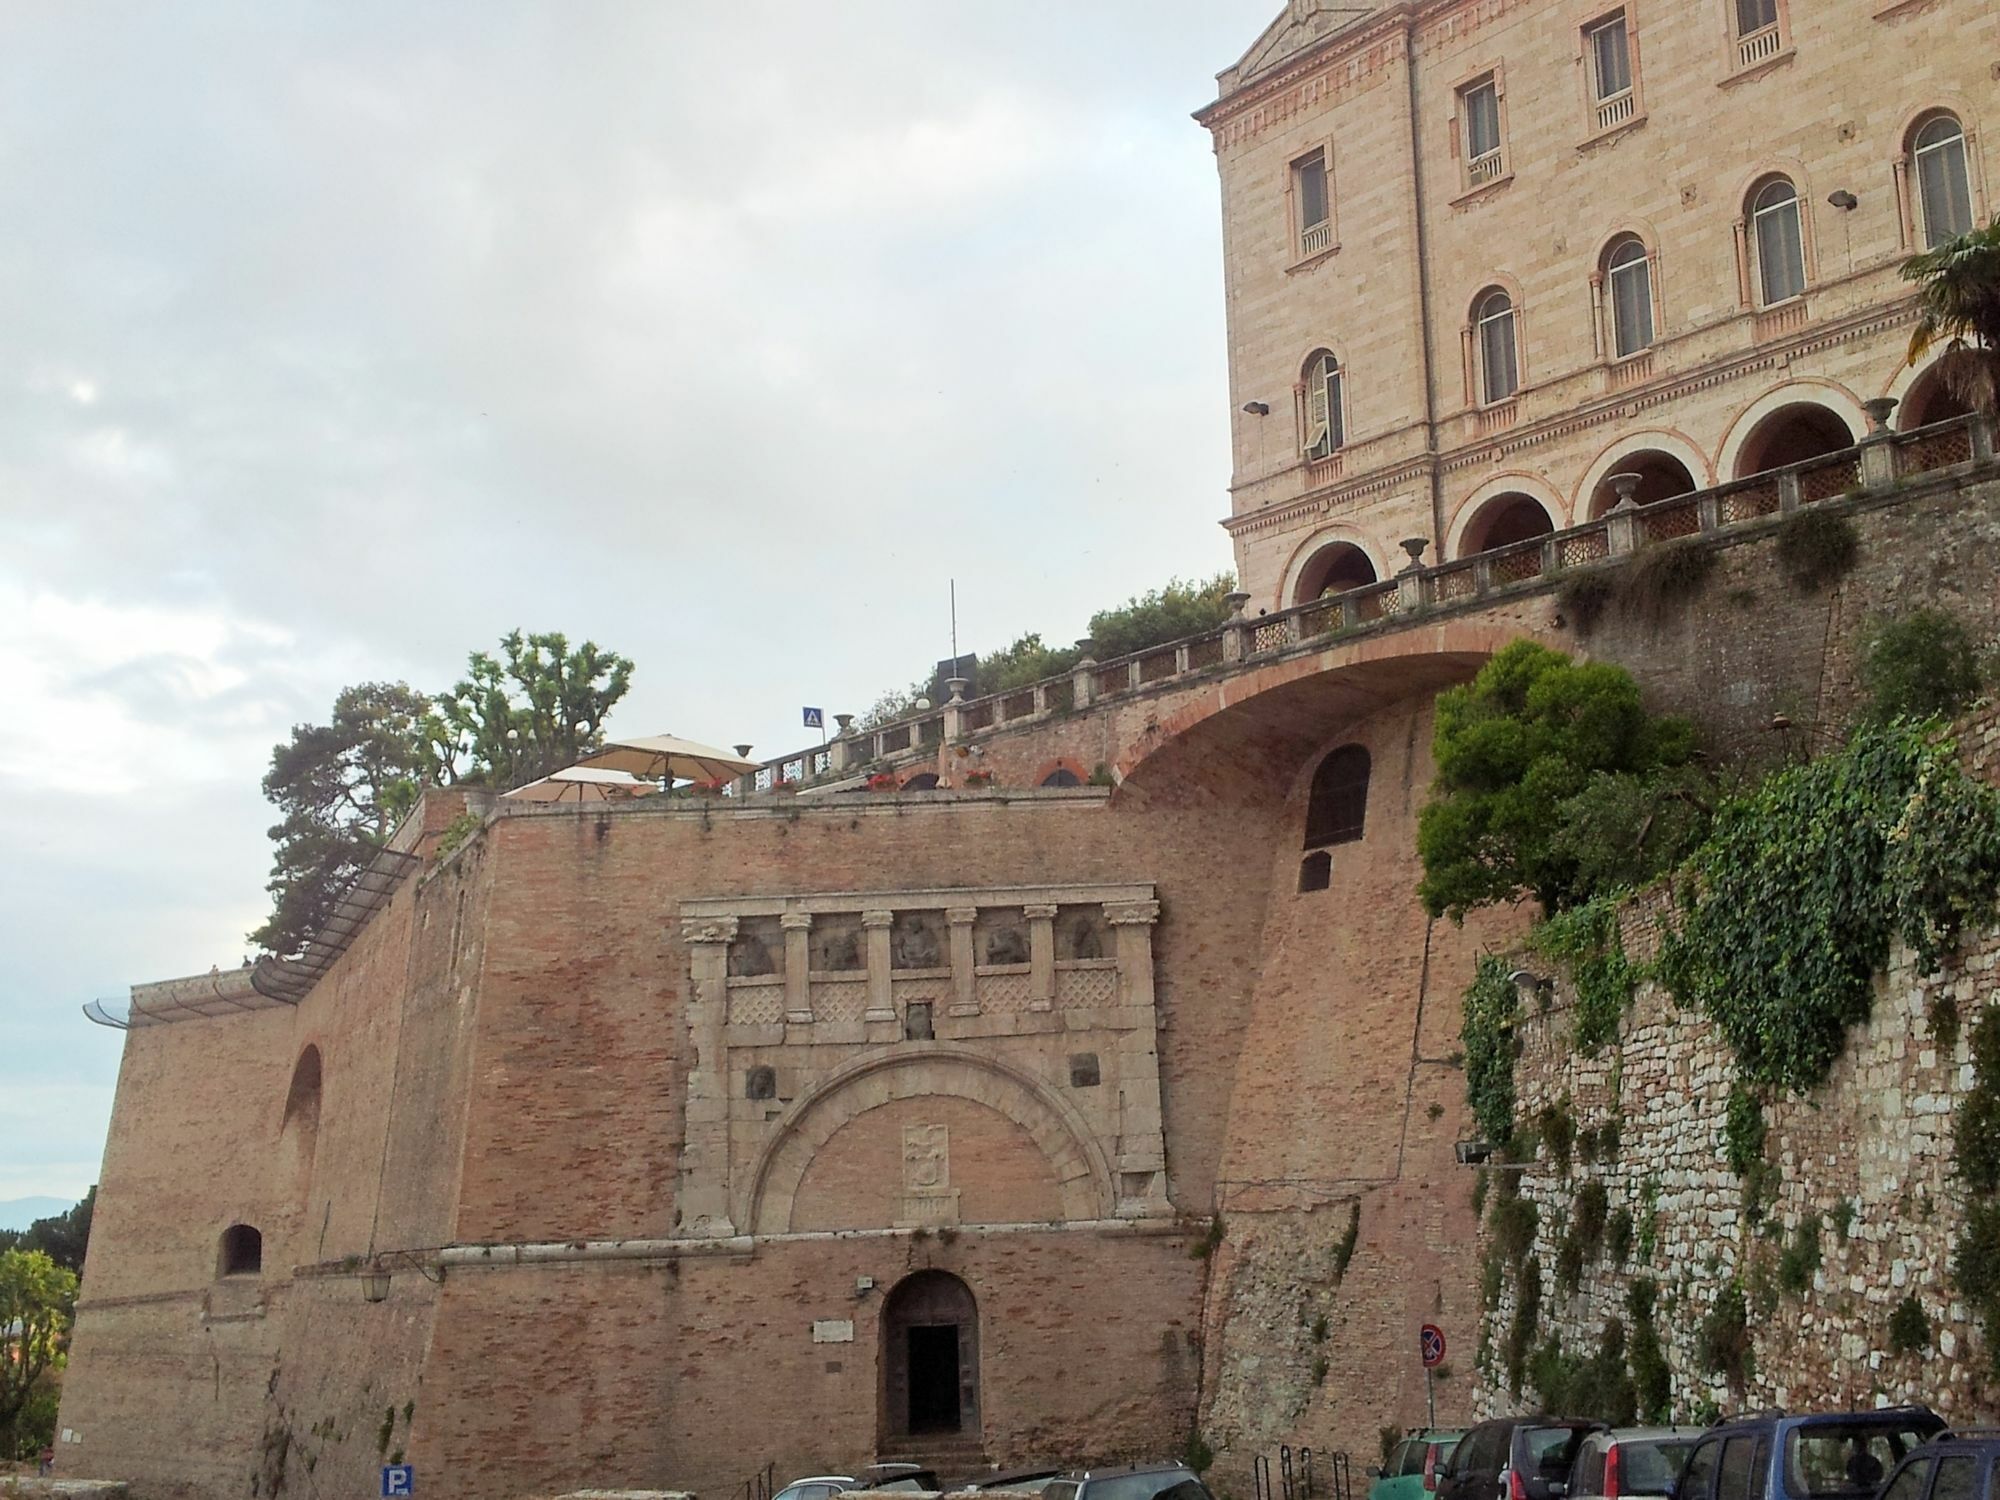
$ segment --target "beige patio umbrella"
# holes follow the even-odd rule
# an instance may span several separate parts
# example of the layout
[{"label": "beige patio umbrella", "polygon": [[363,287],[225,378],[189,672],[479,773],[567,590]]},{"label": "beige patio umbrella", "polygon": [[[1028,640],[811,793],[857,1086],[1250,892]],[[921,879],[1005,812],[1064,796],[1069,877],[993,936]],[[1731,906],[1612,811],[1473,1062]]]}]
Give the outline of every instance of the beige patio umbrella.
[{"label": "beige patio umbrella", "polygon": [[600,749],[580,759],[574,769],[619,770],[650,781],[680,779],[707,781],[730,779],[760,770],[762,764],[721,749],[669,735],[610,740]]},{"label": "beige patio umbrella", "polygon": [[625,772],[572,766],[503,794],[504,798],[540,802],[582,802],[624,800],[659,792],[658,784],[636,778]]}]

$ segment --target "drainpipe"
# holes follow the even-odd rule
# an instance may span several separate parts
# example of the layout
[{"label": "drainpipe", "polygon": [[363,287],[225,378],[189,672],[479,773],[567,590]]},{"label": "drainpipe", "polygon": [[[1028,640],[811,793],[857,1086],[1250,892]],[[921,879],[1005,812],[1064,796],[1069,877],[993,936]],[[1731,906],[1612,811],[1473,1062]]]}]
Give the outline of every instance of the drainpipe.
[{"label": "drainpipe", "polygon": [[1404,57],[1408,90],[1409,158],[1414,199],[1417,273],[1417,297],[1421,336],[1424,395],[1425,448],[1429,463],[1434,559],[1444,562],[1444,507],[1438,445],[1436,377],[1430,280],[1431,275],[1420,129],[1421,118],[1414,32],[1417,17],[1406,12],[1403,29]]}]

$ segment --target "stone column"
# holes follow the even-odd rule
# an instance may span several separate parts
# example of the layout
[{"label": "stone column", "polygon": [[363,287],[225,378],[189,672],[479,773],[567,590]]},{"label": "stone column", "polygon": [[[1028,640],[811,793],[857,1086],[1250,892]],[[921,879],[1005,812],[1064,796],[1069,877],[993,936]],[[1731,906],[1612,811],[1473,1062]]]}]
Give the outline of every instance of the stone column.
[{"label": "stone column", "polygon": [[1158,1062],[1151,930],[1161,911],[1156,900],[1106,904],[1105,917],[1114,934],[1118,971],[1118,1004],[1145,1018],[1144,1024],[1121,1027],[1119,1058],[1119,1137],[1115,1168],[1117,1176],[1116,1213],[1121,1218],[1157,1217],[1173,1213],[1166,1189],[1163,1125],[1158,1107]]},{"label": "stone column", "polygon": [[955,907],[946,909],[946,918],[949,925],[949,959],[951,971],[952,996],[947,1012],[954,1016],[973,1016],[979,1013],[975,984],[974,926],[978,912],[972,907]]},{"label": "stone column", "polygon": [[1611,557],[1624,556],[1636,551],[1640,542],[1635,497],[1643,476],[1633,472],[1619,472],[1609,476],[1608,481],[1618,499],[1606,516],[1607,550]]},{"label": "stone column", "polygon": [[893,913],[885,910],[863,911],[861,920],[865,935],[868,997],[864,1021],[892,1021],[896,1019],[892,990],[891,931],[894,919]]},{"label": "stone column", "polygon": [[1897,402],[1896,398],[1876,397],[1863,403],[1871,428],[1862,442],[1859,469],[1860,484],[1869,489],[1887,488],[1897,479],[1897,452],[1889,422]]},{"label": "stone column", "polygon": [[943,725],[942,733],[944,742],[948,744],[955,743],[963,737],[964,693],[970,681],[962,678],[950,678],[945,683],[949,696],[942,713]]},{"label": "stone column", "polygon": [[788,1024],[805,1024],[813,1021],[809,983],[809,934],[812,924],[811,913],[787,912],[781,916],[780,923],[784,933],[785,973],[785,1019]]},{"label": "stone column", "polygon": [[1234,663],[1243,661],[1251,654],[1252,626],[1245,617],[1245,611],[1252,595],[1238,590],[1224,597],[1231,613],[1223,628],[1222,654],[1225,662]]},{"label": "stone column", "polygon": [[1023,913],[1029,924],[1030,942],[1030,1011],[1049,1011],[1054,1007],[1054,960],[1053,923],[1058,908],[1051,904],[1024,905]]},{"label": "stone column", "polygon": [[678,1194],[682,1233],[699,1237],[732,1237],[736,1231],[730,1216],[730,1086],[726,1043],[728,946],[739,928],[735,917],[684,921],[680,935],[690,954],[689,1032],[696,1052],[688,1079],[685,1112],[686,1125]]},{"label": "stone column", "polygon": [[846,772],[854,768],[861,758],[852,727],[855,715],[847,713],[835,714],[837,731],[831,746],[831,769],[837,773]]},{"label": "stone column", "polygon": [[1094,700],[1096,680],[1095,641],[1088,637],[1077,639],[1076,645],[1081,655],[1072,670],[1073,695],[1072,699],[1073,707],[1079,709],[1087,706]]}]

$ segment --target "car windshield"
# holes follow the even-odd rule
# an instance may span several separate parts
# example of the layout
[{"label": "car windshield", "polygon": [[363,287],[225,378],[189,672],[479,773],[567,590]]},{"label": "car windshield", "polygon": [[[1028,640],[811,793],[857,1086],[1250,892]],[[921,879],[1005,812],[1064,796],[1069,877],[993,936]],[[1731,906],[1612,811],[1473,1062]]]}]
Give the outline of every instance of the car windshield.
[{"label": "car windshield", "polygon": [[1618,1486],[1620,1495],[1664,1496],[1668,1493],[1671,1482],[1677,1478],[1694,1443],[1694,1438],[1682,1439],[1636,1439],[1618,1443]]},{"label": "car windshield", "polygon": [[1819,1423],[1793,1430],[1787,1437],[1785,1456],[1786,1487],[1796,1496],[1819,1500],[1823,1497],[1872,1497],[1899,1459],[1926,1440],[1933,1428],[1914,1422],[1857,1422]]},{"label": "car windshield", "polygon": [[1170,1471],[1127,1475],[1087,1481],[1085,1488],[1088,1500],[1154,1500],[1157,1496],[1170,1500],[1212,1500],[1204,1486],[1185,1471]]}]

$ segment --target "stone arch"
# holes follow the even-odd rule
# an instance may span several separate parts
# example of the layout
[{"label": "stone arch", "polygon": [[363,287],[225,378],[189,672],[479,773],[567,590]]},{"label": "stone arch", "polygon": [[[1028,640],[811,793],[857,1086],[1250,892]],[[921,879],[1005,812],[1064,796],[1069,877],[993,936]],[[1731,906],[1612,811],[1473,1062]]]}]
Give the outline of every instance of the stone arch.
[{"label": "stone arch", "polygon": [[323,1086],[323,1063],[319,1046],[308,1042],[296,1060],[281,1119],[278,1147],[278,1181],[289,1185],[302,1202],[309,1191],[320,1126]]},{"label": "stone arch", "polygon": [[1934,346],[1915,364],[1903,362],[1881,393],[1898,401],[1892,420],[1895,430],[1902,431],[1967,414],[1970,409],[1947,389],[1944,383],[1941,363],[1947,351],[1943,345]]},{"label": "stone arch", "polygon": [[1567,526],[1567,506],[1544,479],[1537,475],[1514,471],[1494,476],[1459,505],[1447,533],[1446,560],[1454,560],[1520,538],[1507,531],[1494,529],[1505,519],[1528,516],[1523,500],[1539,508],[1547,524],[1538,535]]},{"label": "stone arch", "polygon": [[[1825,379],[1792,380],[1765,393],[1740,411],[1732,421],[1719,450],[1716,468],[1718,476],[1726,480],[1761,470],[1745,467],[1746,450],[1772,417],[1791,408],[1810,406],[1827,411],[1844,423],[1850,434],[1849,443],[1859,443],[1869,427],[1859,401],[1845,387]],[[1754,460],[1761,456],[1753,449],[1749,456]]]},{"label": "stone arch", "polygon": [[1066,1221],[1109,1219],[1115,1215],[1116,1197],[1109,1165],[1090,1127],[1075,1109],[1037,1078],[1003,1061],[951,1045],[904,1045],[891,1052],[873,1054],[839,1070],[799,1100],[765,1148],[748,1182],[735,1220],[757,1235],[789,1233],[793,1204],[814,1154],[844,1126],[868,1110],[894,1101],[942,1095],[966,1098],[989,1107],[1026,1131],[1053,1167]]},{"label": "stone arch", "polygon": [[1310,580],[1309,575],[1323,559],[1342,547],[1364,564],[1374,580],[1387,576],[1382,560],[1359,534],[1345,527],[1329,527],[1317,530],[1295,549],[1285,568],[1278,598],[1274,602],[1273,607],[1280,610],[1310,601],[1303,591]]},{"label": "stone arch", "polygon": [[1032,780],[1035,787],[1070,787],[1086,785],[1090,774],[1074,759],[1067,757],[1060,757],[1044,762],[1035,772]]},{"label": "stone arch", "polygon": [[[1691,489],[1707,488],[1714,484],[1714,473],[1706,457],[1690,439],[1676,431],[1653,429],[1624,435],[1607,446],[1590,465],[1572,497],[1571,515],[1581,520],[1598,518],[1617,500],[1608,482],[1610,474],[1637,470],[1645,475],[1651,466],[1664,475],[1665,465],[1660,460],[1672,460],[1688,475]],[[1651,494],[1648,485],[1642,485],[1638,502],[1667,497],[1663,494]]]}]

